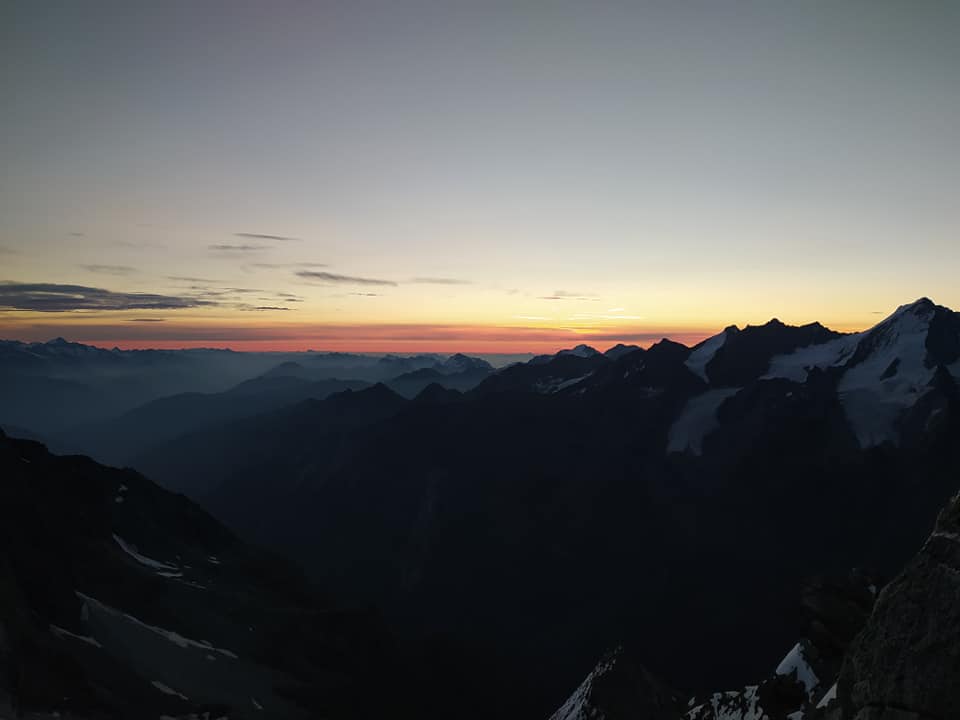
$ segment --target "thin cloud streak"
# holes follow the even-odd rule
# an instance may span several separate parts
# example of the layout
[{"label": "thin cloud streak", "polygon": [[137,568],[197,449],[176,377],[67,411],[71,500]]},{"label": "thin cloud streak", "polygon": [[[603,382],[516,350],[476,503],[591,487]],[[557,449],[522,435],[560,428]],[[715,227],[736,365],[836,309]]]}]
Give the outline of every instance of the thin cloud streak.
[{"label": "thin cloud streak", "polygon": [[416,277],[408,281],[412,284],[445,285],[469,285],[473,284],[472,281],[452,278],[436,277]]},{"label": "thin cloud streak", "polygon": [[90,272],[100,274],[105,274],[119,276],[123,276],[132,274],[138,272],[137,269],[129,266],[100,264],[85,264],[80,266]]},{"label": "thin cloud streak", "polygon": [[397,286],[398,282],[383,279],[369,278],[337,274],[326,272],[301,271],[296,273],[297,276],[303,279],[316,281],[327,284],[349,284],[375,286]]},{"label": "thin cloud streak", "polygon": [[244,266],[246,268],[269,269],[309,268],[316,268],[329,267],[329,265],[325,263],[305,262],[296,262],[294,263],[251,263]]},{"label": "thin cloud streak", "polygon": [[252,239],[271,240],[285,242],[301,242],[302,238],[270,234],[251,233],[243,232],[238,232],[233,234],[236,237]]},{"label": "thin cloud streak", "polygon": [[166,276],[167,281],[168,280],[180,282],[203,283],[217,283],[221,281],[206,278],[183,276]]},{"label": "thin cloud streak", "polygon": [[215,305],[216,303],[196,298],[144,293],[131,293],[113,292],[106,289],[75,285],[48,283],[29,283],[1,282],[0,287],[0,310],[16,310],[46,313],[53,312],[152,309],[171,310]]},{"label": "thin cloud streak", "polygon": [[212,244],[207,246],[211,250],[222,252],[255,252],[270,249],[270,246],[247,244],[238,245],[230,244]]},{"label": "thin cloud streak", "polygon": [[600,300],[598,296],[592,293],[583,293],[561,290],[555,290],[552,295],[538,296],[537,299],[544,300],[584,300],[595,301]]},{"label": "thin cloud streak", "polygon": [[570,317],[570,320],[576,321],[583,320],[643,320],[644,316],[616,314],[576,313]]}]

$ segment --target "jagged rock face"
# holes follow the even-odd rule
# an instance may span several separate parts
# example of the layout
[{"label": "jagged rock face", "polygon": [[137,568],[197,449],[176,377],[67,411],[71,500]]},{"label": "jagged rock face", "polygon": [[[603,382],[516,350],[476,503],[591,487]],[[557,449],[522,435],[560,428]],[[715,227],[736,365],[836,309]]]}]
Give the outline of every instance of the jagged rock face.
[{"label": "jagged rock face", "polygon": [[566,702],[551,716],[552,720],[681,720],[675,696],[658,680],[619,647],[604,657]]},{"label": "jagged rock face", "polygon": [[841,337],[839,333],[832,331],[817,323],[797,327],[785,325],[777,320],[772,320],[762,326],[749,326],[741,331],[725,332],[725,340],[705,366],[706,374],[714,386],[741,386],[761,376],[769,366],[771,358],[780,354],[792,352],[799,348],[822,344]]},{"label": "jagged rock face", "polygon": [[947,720],[960,717],[960,495],[940,514],[934,531],[918,555],[901,574],[882,591],[866,628],[853,642],[844,663],[839,684],[844,717],[853,720]]},{"label": "jagged rock face", "polygon": [[801,603],[806,622],[804,632],[815,649],[814,670],[819,678],[836,678],[839,672],[844,654],[853,638],[862,630],[871,611],[877,589],[881,581],[855,569],[845,577],[832,578],[816,577],[803,586]]}]

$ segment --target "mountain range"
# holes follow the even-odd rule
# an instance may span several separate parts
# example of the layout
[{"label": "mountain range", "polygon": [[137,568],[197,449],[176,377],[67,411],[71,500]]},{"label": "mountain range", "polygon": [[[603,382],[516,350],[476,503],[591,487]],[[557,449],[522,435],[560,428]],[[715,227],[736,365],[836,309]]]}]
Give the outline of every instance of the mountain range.
[{"label": "mountain range", "polygon": [[[869,708],[911,708],[941,720],[951,717],[953,695],[923,706],[898,667],[893,649],[923,629],[889,629],[919,601],[904,578],[940,572],[930,553],[951,553],[949,526],[930,535],[932,520],[956,492],[960,468],[960,314],[921,298],[862,333],[840,334],[819,324],[731,327],[691,348],[665,339],[646,349],[620,345],[603,353],[585,345],[497,368],[467,356],[382,358],[342,374],[338,358],[286,359],[218,392],[161,398],[92,423],[39,432],[52,446],[131,466],[187,503],[244,547],[260,547],[300,566],[335,608],[370,608],[406,670],[431,681],[421,717],[623,718],[614,707],[643,708],[644,716],[698,720],[750,720],[821,716],[834,679],[843,719],[875,720]],[[121,526],[117,533],[134,552],[181,571],[171,552]],[[170,617],[150,622],[91,582],[73,590],[157,627],[172,629]],[[58,616],[57,626],[93,639],[75,617]],[[948,651],[942,673],[960,678]],[[109,556],[131,556],[115,541]],[[872,675],[900,679],[889,689]]]}]

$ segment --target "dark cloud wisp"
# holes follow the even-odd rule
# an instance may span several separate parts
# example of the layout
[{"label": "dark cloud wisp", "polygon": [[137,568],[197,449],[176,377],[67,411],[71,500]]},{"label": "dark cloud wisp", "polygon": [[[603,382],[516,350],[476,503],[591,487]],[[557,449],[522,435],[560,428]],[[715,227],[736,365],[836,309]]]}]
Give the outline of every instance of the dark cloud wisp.
[{"label": "dark cloud wisp", "polygon": [[100,264],[85,264],[80,266],[90,272],[100,274],[119,275],[119,276],[128,275],[138,271],[134,268],[129,266]]},{"label": "dark cloud wisp", "polygon": [[180,309],[213,305],[210,301],[195,298],[143,293],[125,293],[84,286],[49,283],[30,283],[0,282],[0,310],[20,310],[38,312],[68,312],[75,311]]},{"label": "dark cloud wisp", "polygon": [[204,283],[216,283],[220,281],[205,278],[186,276],[166,276],[166,279],[179,282]]},{"label": "dark cloud wisp", "polygon": [[360,277],[336,274],[327,272],[301,271],[296,273],[297,276],[304,279],[327,284],[348,284],[372,286],[397,286],[397,282],[389,280],[381,279]]},{"label": "dark cloud wisp", "polygon": [[298,241],[302,241],[302,238],[270,234],[266,234],[242,232],[234,233],[235,238],[236,237],[251,239],[269,240],[285,242]]},{"label": "dark cloud wisp", "polygon": [[225,252],[255,252],[270,249],[269,246],[262,245],[246,244],[237,245],[235,244],[212,244],[207,247],[211,250]]},{"label": "dark cloud wisp", "polygon": [[328,267],[328,264],[324,263],[302,262],[297,263],[251,263],[243,267],[247,267],[261,269],[276,269],[299,268],[315,268]]}]

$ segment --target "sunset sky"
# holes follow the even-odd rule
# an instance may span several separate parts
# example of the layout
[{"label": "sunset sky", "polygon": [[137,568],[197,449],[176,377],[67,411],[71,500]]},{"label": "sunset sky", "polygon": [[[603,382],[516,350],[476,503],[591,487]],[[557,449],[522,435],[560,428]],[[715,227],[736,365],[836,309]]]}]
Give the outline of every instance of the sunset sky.
[{"label": "sunset sky", "polygon": [[221,346],[248,349],[543,351],[585,342],[604,348],[620,341],[645,345],[665,335],[690,344],[730,324],[819,321],[841,330],[860,329],[920,295],[960,309],[960,2],[475,2],[360,2],[21,2],[0,10],[0,338],[28,340],[67,339],[121,347]]}]

